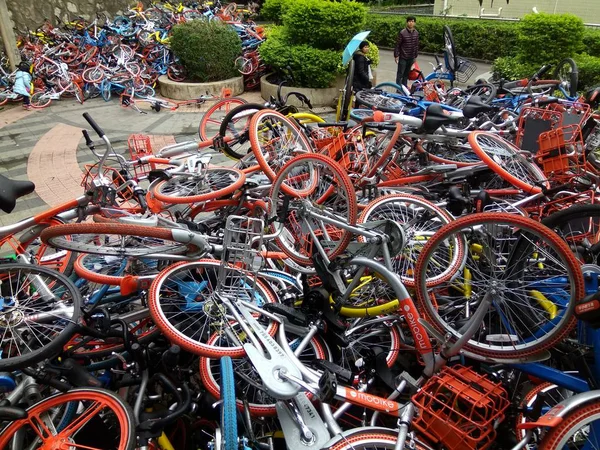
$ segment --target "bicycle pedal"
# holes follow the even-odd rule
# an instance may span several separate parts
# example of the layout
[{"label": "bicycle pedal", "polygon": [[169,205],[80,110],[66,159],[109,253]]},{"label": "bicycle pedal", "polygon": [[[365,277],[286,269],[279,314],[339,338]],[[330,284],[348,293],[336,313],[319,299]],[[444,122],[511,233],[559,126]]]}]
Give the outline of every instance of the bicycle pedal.
[{"label": "bicycle pedal", "polygon": [[[334,363],[327,360],[315,360],[315,365],[325,371],[325,373],[331,373],[335,378],[335,382],[339,378],[343,384],[351,384],[354,378],[353,373],[348,369],[346,369]],[[321,388],[321,382],[326,382],[327,380],[322,377],[319,381],[319,385]]]}]

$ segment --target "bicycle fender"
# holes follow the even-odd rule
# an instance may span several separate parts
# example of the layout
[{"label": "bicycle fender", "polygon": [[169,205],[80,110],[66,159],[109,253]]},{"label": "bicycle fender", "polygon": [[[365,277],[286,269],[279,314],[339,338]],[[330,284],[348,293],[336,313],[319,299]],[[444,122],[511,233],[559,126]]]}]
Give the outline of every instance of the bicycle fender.
[{"label": "bicycle fender", "polygon": [[594,390],[578,394],[563,401],[551,408],[547,413],[540,417],[537,421],[527,422],[518,425],[518,429],[529,429],[541,427],[555,427],[562,422],[564,417],[569,413],[585,404],[595,400],[600,399],[600,390]]}]

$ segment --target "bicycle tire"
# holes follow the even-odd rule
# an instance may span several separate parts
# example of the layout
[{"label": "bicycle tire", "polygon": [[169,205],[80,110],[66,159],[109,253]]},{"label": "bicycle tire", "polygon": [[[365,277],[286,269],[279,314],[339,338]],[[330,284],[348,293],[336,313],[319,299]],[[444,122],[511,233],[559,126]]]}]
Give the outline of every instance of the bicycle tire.
[{"label": "bicycle tire", "polygon": [[105,102],[107,102],[111,99],[112,91],[112,87],[110,82],[106,80],[103,80],[101,84],[100,91],[101,89],[101,95]]},{"label": "bicycle tire", "polygon": [[[219,130],[219,137],[232,139],[224,143],[223,151],[229,157],[235,160],[239,160],[245,157],[251,150],[249,135],[249,128],[251,119],[254,114],[242,114],[253,110],[256,112],[266,108],[264,105],[253,103],[248,103],[239,106],[233,109],[224,117]],[[235,118],[241,114],[243,116],[237,119]]]},{"label": "bicycle tire", "polygon": [[339,115],[338,122],[345,121],[348,119],[349,112],[353,93],[353,79],[355,67],[355,63],[353,59],[352,59],[349,64],[346,78],[344,87],[341,98]]},{"label": "bicycle tire", "polygon": [[91,67],[87,69],[85,69],[82,73],[82,77],[85,82],[90,83],[98,83],[103,79],[104,75],[104,71],[101,69],[97,67]]},{"label": "bicycle tire", "polygon": [[549,188],[549,184],[544,174],[535,164],[530,162],[521,154],[519,149],[499,136],[494,134],[482,131],[474,131],[468,135],[468,140],[473,150],[479,157],[484,162],[497,174],[506,181],[522,190],[529,195],[540,193],[543,188]]},{"label": "bicycle tire", "polygon": [[[344,432],[327,443],[325,447],[329,450],[395,450],[398,437],[398,430],[375,427],[359,427]],[[414,443],[417,450],[431,450],[433,449],[417,439]]]},{"label": "bicycle tire", "polygon": [[[80,411],[74,420],[59,433],[64,434],[66,442],[74,442],[74,446],[80,447],[75,440],[81,442],[80,438],[92,439],[95,441],[99,438],[91,433],[76,433],[85,428],[85,424],[92,418],[101,412],[104,418],[112,422],[114,427],[120,427],[120,432],[114,429],[115,440],[114,450],[134,450],[136,443],[136,438],[134,416],[130,406],[115,394],[107,390],[98,388],[77,388],[64,393],[56,394],[43,400],[28,408],[28,418],[14,421],[7,426],[0,434],[0,448],[9,448],[9,444],[14,435],[20,431],[28,437],[24,428],[28,426],[37,427],[42,423],[53,419],[54,415],[48,413],[61,405],[73,402],[81,406],[85,402],[90,402],[91,406]],[[38,430],[29,435],[34,443],[37,439],[42,441],[42,448],[55,442],[57,438],[48,436],[53,433],[42,433]],[[52,427],[45,424],[42,429],[49,431]],[[108,408],[112,414],[105,412]],[[78,419],[85,417],[87,421]],[[91,410],[92,414],[85,414]],[[38,418],[35,422],[32,418]],[[98,408],[95,412],[93,408]],[[43,421],[39,417],[44,417]],[[84,446],[82,448],[92,448]]]},{"label": "bicycle tire", "polygon": [[198,131],[200,140],[204,141],[212,139],[219,135],[220,128],[223,121],[234,105],[240,105],[247,104],[246,100],[236,97],[222,99],[216,102],[205,112],[199,124]]},{"label": "bicycle tire", "polygon": [[[394,272],[398,274],[405,285],[411,287],[415,286],[416,265],[424,245],[441,227],[451,222],[453,218],[444,210],[424,198],[409,194],[390,194],[376,199],[369,203],[362,212],[357,222],[363,224],[372,220],[389,219],[404,226],[406,241],[405,245],[398,257],[392,257],[392,265]],[[453,244],[457,250],[452,256],[451,261],[445,261],[446,269],[437,275],[435,279],[426,280],[427,286],[432,286],[439,282],[445,280],[456,272],[458,265],[462,263],[464,250],[462,240],[456,239]],[[359,236],[359,241],[364,242],[364,238]]]},{"label": "bicycle tire", "polygon": [[220,359],[220,368],[221,380],[220,387],[221,399],[220,424],[224,441],[222,448],[224,450],[238,450],[237,414],[234,375],[231,357],[225,356]]},{"label": "bicycle tire", "polygon": [[[276,111],[264,109],[253,115],[249,127],[249,137],[252,149],[258,163],[265,174],[273,183],[278,173],[284,165],[294,157],[294,153],[312,153],[312,146],[306,137],[293,121]],[[282,189],[287,190],[288,186],[284,184]]]},{"label": "bicycle tire", "polygon": [[481,100],[483,104],[489,105],[495,99],[497,92],[497,88],[494,84],[486,83],[477,84],[463,89],[454,88],[454,90],[449,93],[446,103],[450,106],[463,109],[469,97],[474,96],[478,96]]},{"label": "bicycle tire", "polygon": [[575,61],[571,58],[565,58],[559,62],[556,67],[553,74],[553,79],[560,80],[562,86],[566,91],[570,97],[576,97],[577,93],[579,77],[578,74],[578,67]]},{"label": "bicycle tire", "polygon": [[213,167],[205,170],[204,174],[199,177],[193,174],[186,174],[182,173],[168,180],[163,181],[155,185],[150,191],[159,201],[171,204],[181,204],[201,202],[218,199],[229,195],[242,187],[246,179],[246,175],[241,171],[235,168]]},{"label": "bicycle tire", "polygon": [[[82,300],[79,291],[67,277],[51,269],[39,266],[24,264],[2,264],[0,268],[1,291],[3,296],[7,301],[7,305],[3,309],[3,322],[0,326],[2,355],[0,359],[0,370],[15,370],[29,366],[46,359],[59,352],[75,331],[80,314]],[[43,323],[37,321],[36,316],[44,313],[48,316]],[[52,302],[60,303],[60,315],[53,307]],[[50,291],[52,299],[42,298],[45,291]],[[26,328],[22,330],[21,325],[26,319],[32,319],[27,321]],[[6,325],[9,319],[11,326]],[[72,311],[68,310],[71,305]],[[10,305],[11,300],[14,304]]]},{"label": "bicycle tire", "polygon": [[364,106],[371,109],[374,109],[385,112],[398,113],[403,109],[404,103],[402,100],[388,96],[377,90],[369,89],[371,90],[363,90],[359,91],[355,94],[356,104]]},{"label": "bicycle tire", "polygon": [[399,85],[393,82],[385,82],[377,84],[374,88],[375,89],[385,91],[393,94],[404,95],[405,95],[404,89]]},{"label": "bicycle tire", "polygon": [[[178,242],[173,238],[172,229],[113,223],[73,223],[71,224],[57,225],[45,229],[41,234],[42,241],[57,248],[85,253],[123,257],[127,256],[134,257],[144,257],[157,254],[177,255],[185,253],[189,250],[194,251],[199,250],[194,246],[189,246]],[[138,246],[141,244],[147,246],[146,248]],[[110,237],[117,236],[117,240]]]},{"label": "bicycle tire", "polygon": [[47,93],[42,91],[38,91],[33,94],[30,99],[30,104],[33,108],[37,109],[41,109],[46,107],[50,105],[52,101],[47,95]]},{"label": "bicycle tire", "polygon": [[[539,222],[515,214],[487,212],[462,217],[441,228],[424,247],[416,267],[419,278],[416,286],[417,300],[428,321],[443,334],[449,333],[457,339],[460,335],[459,330],[486,294],[493,293],[493,302],[484,318],[485,323],[465,345],[464,349],[480,356],[498,359],[512,359],[530,356],[552,347],[569,333],[575,319],[572,313],[576,302],[584,296],[585,291],[580,264],[560,237]],[[445,243],[453,233],[463,237],[467,250],[464,263],[447,282],[428,287],[425,274],[435,273],[440,252],[445,251]]]},{"label": "bicycle tire", "polygon": [[85,100],[83,92],[81,88],[78,84],[74,83],[73,84],[72,90],[75,98],[78,103],[83,104]]},{"label": "bicycle tire", "polygon": [[93,283],[115,286],[119,286],[126,276],[145,277],[154,276],[158,273],[155,268],[159,266],[155,260],[149,260],[147,264],[143,261],[137,258],[134,260],[135,264],[133,265],[136,270],[145,269],[143,272],[138,273],[126,272],[121,268],[123,261],[117,260],[113,257],[106,257],[106,255],[97,255],[84,253],[78,256],[74,263],[74,272],[81,278]]},{"label": "bicycle tire", "polygon": [[[154,280],[149,290],[148,301],[151,316],[157,326],[169,340],[191,353],[212,358],[227,356],[237,359],[246,355],[242,346],[231,347],[229,339],[222,346],[220,336],[216,343],[210,340],[214,333],[224,333],[230,326],[229,319],[223,316],[225,312],[215,296],[217,279],[221,261],[207,259],[202,259],[191,263],[184,262],[172,265],[163,270]],[[276,299],[272,295],[270,289],[259,280],[255,283],[248,277],[246,281],[255,288],[253,300],[259,303],[275,303]],[[265,331],[273,337],[278,327],[277,322],[269,320]],[[176,290],[170,286],[171,279],[175,280]],[[242,336],[238,334],[237,339],[244,340]],[[205,320],[204,325],[200,325],[201,320]],[[211,314],[204,314],[206,309]]]},{"label": "bicycle tire", "polygon": [[449,70],[454,73],[458,67],[458,64],[456,52],[456,48],[452,33],[448,25],[444,25],[443,30],[443,34],[444,44],[445,48],[448,53],[447,58],[448,60]]},{"label": "bicycle tire", "polygon": [[[598,446],[600,443],[600,436],[598,432],[598,424],[592,426],[591,423],[600,420],[600,399],[595,399],[590,402],[582,405],[564,416],[559,424],[547,431],[539,445],[538,450],[555,450],[575,447],[567,446],[570,437],[579,433],[578,443],[586,444],[591,442]],[[591,448],[586,445],[580,448]],[[583,427],[587,428],[584,433]],[[587,441],[581,441],[582,438]]]},{"label": "bicycle tire", "polygon": [[[275,230],[283,229],[275,240],[279,248],[298,264],[305,265],[312,265],[311,258],[313,247],[312,237],[308,237],[300,226],[295,208],[300,207],[307,201],[321,209],[324,214],[326,209],[336,216],[342,215],[348,225],[356,225],[357,213],[356,195],[351,181],[339,164],[329,157],[319,154],[304,154],[291,159],[281,170],[274,182],[270,192],[271,206],[268,218],[275,219],[281,215],[278,210],[289,200],[287,216],[282,224],[272,224]],[[352,235],[350,231],[332,226],[322,231],[320,221],[306,221],[313,231],[321,233],[320,237],[327,242],[325,252],[329,258],[333,258],[343,252],[350,242]],[[292,183],[298,180],[302,183],[298,188]],[[287,180],[289,174],[291,181]]]},{"label": "bicycle tire", "polygon": [[1,88],[0,86],[0,106],[1,106],[5,105],[8,101],[9,100],[7,95],[5,94],[11,91],[6,86],[2,86]]}]

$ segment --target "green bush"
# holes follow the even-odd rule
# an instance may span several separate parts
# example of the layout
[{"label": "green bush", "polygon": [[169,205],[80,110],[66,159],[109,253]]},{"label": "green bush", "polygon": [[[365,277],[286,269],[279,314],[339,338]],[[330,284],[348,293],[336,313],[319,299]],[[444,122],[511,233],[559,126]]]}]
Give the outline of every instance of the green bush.
[{"label": "green bush", "polygon": [[581,92],[585,91],[595,86],[600,85],[600,57],[591,56],[587,54],[578,54],[574,59],[577,64],[579,73],[579,77],[578,90]]},{"label": "green bush", "polygon": [[275,73],[284,74],[290,68],[297,86],[313,88],[323,88],[330,87],[340,71],[341,51],[317,49],[306,45],[293,45],[287,40],[285,32],[281,27],[274,27],[271,31],[267,40],[260,46],[259,51],[264,62],[273,68]]},{"label": "green bush", "polygon": [[567,14],[554,14],[541,13],[525,15],[519,23],[519,36],[518,43],[520,59],[540,66],[549,63],[556,63],[566,57],[573,57],[583,46],[584,25],[582,20],[575,15]]},{"label": "green bush", "polygon": [[580,53],[586,53],[590,55],[596,55],[600,56],[600,29],[585,29],[583,37],[583,49]]},{"label": "green bush", "polygon": [[500,57],[495,60],[492,66],[493,75],[494,79],[516,80],[530,77],[541,67],[533,64],[523,63],[516,57],[512,56]]},{"label": "green bush", "polygon": [[[458,54],[464,57],[482,59],[491,61],[498,57],[515,54],[517,49],[515,43],[518,36],[518,27],[513,23],[503,23],[487,20],[459,19],[448,19],[428,17],[418,17],[416,26],[420,37],[420,51],[441,54],[444,48],[443,35],[443,26],[448,25],[452,30]],[[372,31],[368,38],[380,46],[390,48],[395,46],[397,34],[406,24],[406,16],[391,16],[375,14],[368,14],[365,28]]]},{"label": "green bush", "polygon": [[291,4],[292,0],[266,0],[261,8],[259,13],[261,19],[267,21],[271,21],[277,24],[282,24],[282,19],[283,13],[289,4]]},{"label": "green bush", "polygon": [[240,75],[234,65],[235,60],[241,53],[241,40],[233,28],[223,22],[196,20],[177,25],[173,28],[170,46],[176,56],[184,66],[191,81],[207,82],[218,81],[234,77]]},{"label": "green bush", "polygon": [[331,1],[327,0],[294,0],[285,10],[283,17],[283,23],[287,30],[290,39],[293,44],[305,44],[315,48],[326,49],[342,50],[353,36],[364,28],[366,17],[366,7],[354,1],[346,0]]},{"label": "green bush", "polygon": [[372,41],[367,39],[367,42],[369,42],[370,51],[368,57],[371,61],[372,62],[371,64],[372,68],[376,68],[379,65],[380,59],[379,49],[377,45],[372,42]]}]

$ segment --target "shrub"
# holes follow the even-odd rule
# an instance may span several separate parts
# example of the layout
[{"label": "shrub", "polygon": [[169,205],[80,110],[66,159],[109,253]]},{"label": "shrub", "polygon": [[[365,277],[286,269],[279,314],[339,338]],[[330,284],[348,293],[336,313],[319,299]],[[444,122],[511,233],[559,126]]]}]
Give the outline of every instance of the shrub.
[{"label": "shrub", "polygon": [[380,57],[379,50],[378,46],[371,41],[372,40],[367,40],[367,42],[369,42],[370,51],[368,57],[371,60],[372,64],[371,63],[372,68],[374,68],[378,66],[380,61]]},{"label": "shrub", "polygon": [[340,70],[341,52],[327,49],[318,49],[304,44],[300,45],[290,44],[286,37],[285,31],[278,27],[271,30],[269,37],[259,48],[260,55],[265,63],[273,68],[276,73],[283,74],[290,67],[296,85],[311,88],[323,88],[330,87]]},{"label": "shrub", "polygon": [[582,20],[575,15],[567,14],[554,14],[541,13],[537,14],[529,14],[523,17],[519,24],[519,37],[518,41],[519,57],[524,63],[526,61],[539,66],[549,63],[556,63],[566,57],[573,57],[583,46],[584,25]]},{"label": "shrub", "polygon": [[277,24],[282,24],[282,19],[283,13],[292,0],[266,0],[260,10],[260,17],[262,20],[271,21]]},{"label": "shrub", "polygon": [[325,49],[342,50],[351,38],[365,27],[366,15],[366,10],[364,6],[356,2],[348,0],[331,1],[327,0],[294,0],[285,10],[283,17],[283,23],[287,30],[292,44],[305,44],[316,48]]},{"label": "shrub", "polygon": [[[443,26],[448,25],[452,30],[458,53],[462,57],[492,60],[498,57],[515,54],[517,49],[515,43],[518,36],[518,27],[513,23],[503,23],[487,20],[459,19],[448,19],[428,17],[417,17],[417,27],[420,37],[420,50],[424,52],[437,53],[442,53],[444,45],[443,38]],[[389,48],[395,46],[397,34],[406,24],[406,16],[389,16],[374,14],[368,14],[365,28],[372,31],[369,38],[378,45]]]},{"label": "shrub", "polygon": [[587,54],[578,54],[574,59],[578,66],[579,76],[578,91],[584,91],[600,84],[600,57],[591,56]]},{"label": "shrub", "polygon": [[195,20],[173,27],[171,42],[171,48],[185,68],[188,75],[192,81],[206,82],[217,81],[239,76],[239,72],[235,69],[234,62],[241,52],[241,40],[233,28],[221,22]]},{"label": "shrub", "polygon": [[492,66],[493,75],[494,79],[516,80],[531,77],[539,68],[539,66],[527,63],[522,63],[517,57],[511,56],[506,57],[500,57],[495,60]]},{"label": "shrub", "polygon": [[600,29],[585,29],[583,37],[583,49],[580,53],[586,53],[590,55],[596,55],[600,56]]}]

